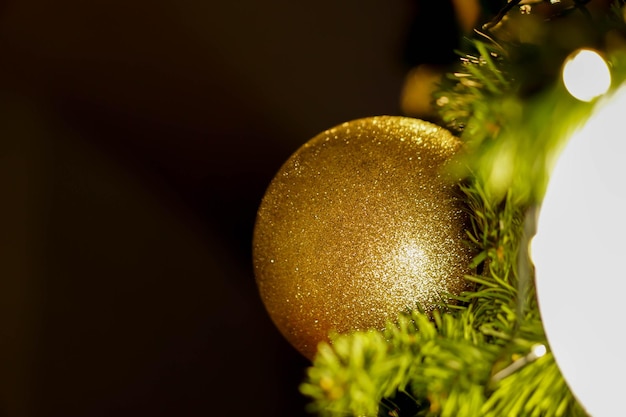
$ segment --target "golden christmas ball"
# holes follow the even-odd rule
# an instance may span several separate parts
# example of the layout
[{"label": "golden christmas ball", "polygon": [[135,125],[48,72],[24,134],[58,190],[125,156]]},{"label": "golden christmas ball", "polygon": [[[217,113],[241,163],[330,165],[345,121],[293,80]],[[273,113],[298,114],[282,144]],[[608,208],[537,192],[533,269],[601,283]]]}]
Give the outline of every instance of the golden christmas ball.
[{"label": "golden christmas ball", "polygon": [[253,236],[253,264],[260,295],[274,323],[291,344],[307,357],[312,358],[319,342],[327,340],[331,331],[342,333],[358,330],[383,329],[388,320],[394,320],[400,312],[419,307],[430,312],[451,294],[457,294],[469,288],[464,276],[468,273],[472,252],[466,241],[467,215],[455,183],[442,169],[460,147],[460,141],[446,130],[428,122],[407,117],[381,116],[352,121],[323,132],[298,149],[281,168],[269,186],[259,208]]}]

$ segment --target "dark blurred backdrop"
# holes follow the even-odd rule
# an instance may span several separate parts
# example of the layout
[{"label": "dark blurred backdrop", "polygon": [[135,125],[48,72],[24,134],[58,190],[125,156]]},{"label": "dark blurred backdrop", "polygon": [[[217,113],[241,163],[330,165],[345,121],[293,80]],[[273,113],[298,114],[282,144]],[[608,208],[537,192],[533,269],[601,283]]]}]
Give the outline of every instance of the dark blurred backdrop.
[{"label": "dark blurred backdrop", "polygon": [[445,27],[451,9],[447,2],[421,2],[444,5],[433,13],[414,1],[327,0],[308,2],[282,0],[217,2],[194,0],[62,0],[0,1],[0,417],[201,416],[303,416],[305,400],[297,391],[308,363],[277,333],[259,300],[251,267],[251,238],[255,213],[266,186],[285,159],[310,137],[339,123],[359,117],[399,113],[400,90],[408,67],[448,49],[448,43],[458,35]]}]

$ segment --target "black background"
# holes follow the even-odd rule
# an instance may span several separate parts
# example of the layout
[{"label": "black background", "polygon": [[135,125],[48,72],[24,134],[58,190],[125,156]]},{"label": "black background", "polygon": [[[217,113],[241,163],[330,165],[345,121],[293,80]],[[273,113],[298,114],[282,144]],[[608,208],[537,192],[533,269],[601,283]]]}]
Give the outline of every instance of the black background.
[{"label": "black background", "polygon": [[305,399],[297,391],[308,363],[284,341],[270,321],[257,294],[251,266],[251,238],[255,212],[267,184],[283,162],[295,149],[319,132],[349,119],[382,114],[397,114],[402,81],[411,64],[446,59],[457,33],[449,28],[450,4],[438,0],[438,10],[426,10],[414,1],[331,1],[301,2],[284,0],[217,2],[194,0],[103,0],[11,1],[0,2],[0,349],[0,417],[191,416],[304,416]]}]

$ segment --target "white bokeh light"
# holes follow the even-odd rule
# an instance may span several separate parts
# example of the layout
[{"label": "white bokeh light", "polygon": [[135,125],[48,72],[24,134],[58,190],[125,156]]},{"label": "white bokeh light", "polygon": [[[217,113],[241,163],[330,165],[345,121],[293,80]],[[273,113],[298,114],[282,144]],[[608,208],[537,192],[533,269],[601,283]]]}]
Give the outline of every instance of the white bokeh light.
[{"label": "white bokeh light", "polygon": [[590,101],[603,94],[609,89],[611,82],[611,78],[610,71],[606,62],[598,52],[588,49],[580,49],[568,57],[563,68],[563,81],[568,92],[576,98],[582,101]]},{"label": "white bokeh light", "polygon": [[582,129],[572,136],[554,167],[538,220],[537,233],[532,242],[531,252],[536,269],[536,283],[540,309],[548,340],[558,365],[574,394],[593,417],[617,416],[624,412],[623,396],[626,391],[626,312],[625,305],[626,285],[626,137],[623,118],[626,114],[626,86],[622,86],[614,95],[599,102],[592,116]]}]

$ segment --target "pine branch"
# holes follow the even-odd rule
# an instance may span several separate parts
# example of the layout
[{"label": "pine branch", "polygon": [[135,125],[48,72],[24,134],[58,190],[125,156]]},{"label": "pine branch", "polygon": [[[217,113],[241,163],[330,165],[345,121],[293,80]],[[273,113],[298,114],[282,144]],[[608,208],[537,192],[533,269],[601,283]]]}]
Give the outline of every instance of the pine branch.
[{"label": "pine branch", "polygon": [[475,330],[469,310],[457,315],[435,313],[432,321],[424,314],[414,312],[400,317],[397,324],[389,324],[385,333],[369,332],[359,332],[335,337],[331,345],[321,344],[314,368],[309,368],[308,379],[301,387],[303,393],[316,399],[311,409],[323,416],[377,416],[380,402],[385,398],[393,397],[396,392],[403,392],[413,398],[422,399],[428,406],[426,415],[475,416],[485,402],[483,386],[488,380],[491,370],[491,364],[498,350],[495,346],[485,342],[483,334]]},{"label": "pine branch", "polygon": [[[466,142],[461,165],[466,166],[462,188],[471,219],[467,240],[479,249],[471,265],[481,273],[466,278],[476,284],[475,289],[455,297],[461,303],[434,311],[430,317],[416,310],[401,315],[382,332],[372,331],[332,336],[332,344],[322,343],[300,391],[312,398],[310,410],[328,417],[351,416],[486,416],[577,417],[586,415],[568,388],[549,349],[538,309],[531,266],[524,248],[528,243],[528,220],[545,192],[550,164],[568,136],[589,117],[593,105],[574,100],[559,82],[539,89],[527,87],[527,80],[521,76],[529,67],[515,57],[514,45],[499,44],[485,36],[471,43],[471,51],[463,55],[458,70],[449,75],[435,96],[443,121]],[[615,30],[626,45],[626,27],[623,16],[623,0],[615,3],[601,30]],[[626,81],[626,51],[613,50],[608,55],[619,83]],[[410,407],[398,406],[398,398],[408,400]],[[546,351],[543,355],[535,353],[538,347]]]},{"label": "pine branch", "polygon": [[528,95],[528,89],[518,75],[522,71],[513,67],[520,64],[510,60],[512,45],[503,46],[488,40],[473,40],[472,47],[479,55],[470,53],[461,58],[460,70],[452,72],[434,95],[442,119],[450,129],[457,132],[465,143],[460,165],[468,168],[462,175],[475,178],[477,184],[483,184],[483,196],[498,204],[506,198],[512,198],[521,205],[531,205],[540,201],[547,185],[547,174],[552,154],[562,146],[565,139],[587,119],[592,108],[591,104],[578,101],[571,97],[560,83]]}]

